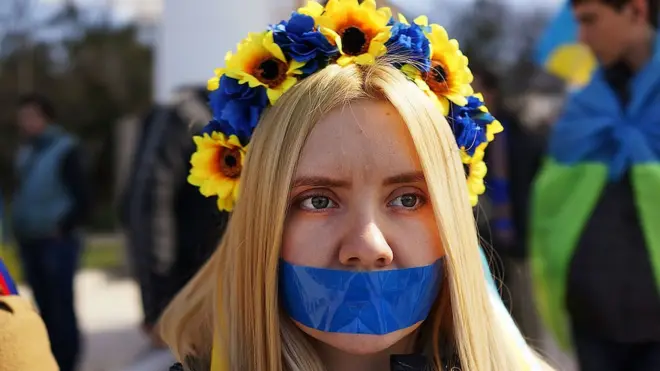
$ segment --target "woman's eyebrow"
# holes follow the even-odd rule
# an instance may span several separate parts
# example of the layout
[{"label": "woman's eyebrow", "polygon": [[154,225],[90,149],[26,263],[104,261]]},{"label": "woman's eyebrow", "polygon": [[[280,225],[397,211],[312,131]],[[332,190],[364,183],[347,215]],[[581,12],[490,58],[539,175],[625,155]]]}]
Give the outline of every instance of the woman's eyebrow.
[{"label": "woman's eyebrow", "polygon": [[383,181],[383,185],[388,185],[408,183],[414,183],[425,182],[425,177],[423,171],[415,171],[411,172],[408,172],[392,176],[387,178]]},{"label": "woman's eyebrow", "polygon": [[327,177],[321,176],[302,176],[295,179],[293,183],[292,188],[301,187],[324,187],[345,188],[350,187],[350,182],[343,180],[335,179]]}]

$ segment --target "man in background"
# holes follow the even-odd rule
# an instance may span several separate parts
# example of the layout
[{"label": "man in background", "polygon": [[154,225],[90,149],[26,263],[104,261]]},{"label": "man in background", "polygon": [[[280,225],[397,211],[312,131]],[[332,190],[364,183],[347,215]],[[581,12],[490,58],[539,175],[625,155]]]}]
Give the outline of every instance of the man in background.
[{"label": "man in background", "polygon": [[13,234],[17,242],[24,273],[31,288],[49,334],[53,353],[61,371],[73,371],[78,363],[80,348],[80,335],[74,305],[74,279],[79,263],[82,247],[80,229],[89,212],[89,190],[82,164],[82,155],[77,139],[56,124],[56,115],[52,104],[43,96],[32,94],[21,97],[18,104],[18,125],[24,141],[19,150],[16,160],[16,169],[18,184],[12,205],[12,224]]},{"label": "man in background", "polygon": [[549,156],[535,184],[531,240],[537,278],[540,309],[561,343],[573,342],[582,371],[635,371],[660,370],[660,240],[658,236],[660,197],[660,180],[654,175],[659,162],[660,147],[656,138],[660,124],[660,43],[657,36],[658,18],[658,0],[570,0],[572,9],[579,26],[580,41],[588,46],[601,64],[589,84],[571,96],[561,117],[553,127],[549,148]]}]

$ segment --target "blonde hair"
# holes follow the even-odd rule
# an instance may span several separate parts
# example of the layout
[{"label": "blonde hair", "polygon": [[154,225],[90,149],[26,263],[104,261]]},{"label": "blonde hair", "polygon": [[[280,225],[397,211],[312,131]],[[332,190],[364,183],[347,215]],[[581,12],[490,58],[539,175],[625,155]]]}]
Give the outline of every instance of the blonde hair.
[{"label": "blonde hair", "polygon": [[236,206],[224,238],[211,259],[173,301],[164,314],[161,323],[162,335],[178,359],[195,358],[209,361],[214,340],[224,364],[222,371],[256,370],[281,371],[323,371],[324,367],[305,335],[294,326],[280,307],[278,295],[278,263],[291,183],[302,148],[314,125],[332,110],[360,99],[385,99],[396,108],[406,123],[419,155],[429,190],[442,243],[446,252],[447,276],[433,314],[422,326],[421,348],[433,356],[435,368],[440,369],[440,336],[454,341],[463,371],[516,371],[531,370],[528,354],[535,358],[525,344],[518,343],[505,328],[504,321],[491,303],[480,255],[475,223],[468,197],[465,172],[451,128],[434,104],[399,71],[385,62],[368,67],[331,65],[300,82],[281,97],[277,104],[265,113],[252,139],[241,179],[241,200]]}]

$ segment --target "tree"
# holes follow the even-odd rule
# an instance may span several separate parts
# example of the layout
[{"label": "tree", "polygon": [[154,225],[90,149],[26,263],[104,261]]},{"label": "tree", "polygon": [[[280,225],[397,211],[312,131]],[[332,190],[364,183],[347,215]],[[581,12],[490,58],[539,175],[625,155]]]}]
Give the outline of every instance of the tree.
[{"label": "tree", "polygon": [[[29,32],[20,29],[5,34],[0,55],[0,185],[5,192],[12,192],[12,161],[18,141],[18,135],[14,122],[16,96],[27,91],[37,91],[51,98],[58,110],[61,125],[74,132],[81,138],[87,152],[98,205],[108,205],[111,201],[113,180],[112,148],[113,128],[118,119],[128,114],[141,112],[152,104],[152,46],[140,43],[137,25],[114,26],[108,23],[96,24],[85,22],[84,12],[68,3],[62,10],[38,28],[28,28]],[[56,42],[38,40],[38,30],[64,30],[64,38]],[[102,210],[108,207],[96,207],[95,210]]]}]

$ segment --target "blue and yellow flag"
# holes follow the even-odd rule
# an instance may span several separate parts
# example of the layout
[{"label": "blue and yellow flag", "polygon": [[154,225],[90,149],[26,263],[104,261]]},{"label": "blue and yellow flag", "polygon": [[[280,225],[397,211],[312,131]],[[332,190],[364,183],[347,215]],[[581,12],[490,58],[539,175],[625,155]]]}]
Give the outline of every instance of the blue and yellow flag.
[{"label": "blue and yellow flag", "polygon": [[583,87],[590,79],[597,66],[597,61],[588,48],[578,42],[578,26],[571,9],[570,3],[568,0],[556,16],[551,21],[538,42],[536,49],[536,61],[550,73],[563,79],[571,85]]}]

